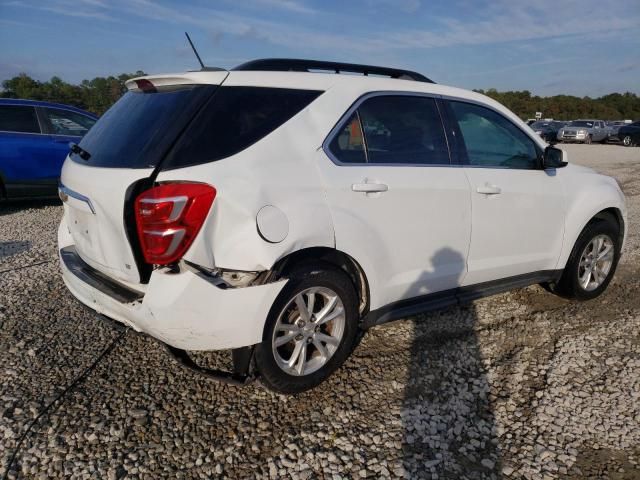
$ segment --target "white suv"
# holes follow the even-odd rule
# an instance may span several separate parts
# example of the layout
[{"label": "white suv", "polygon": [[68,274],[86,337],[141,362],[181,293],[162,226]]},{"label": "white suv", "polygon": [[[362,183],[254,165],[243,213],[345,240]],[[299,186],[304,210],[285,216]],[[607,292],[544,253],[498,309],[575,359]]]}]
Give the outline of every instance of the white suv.
[{"label": "white suv", "polygon": [[[245,383],[258,375],[267,387],[290,394],[317,386],[345,361],[362,332],[375,325],[536,283],[544,283],[559,294],[584,301],[602,294],[614,274],[625,235],[626,203],[616,180],[566,162],[565,152],[547,145],[508,109],[481,94],[436,84],[414,72],[377,67],[298,60],[257,60],[228,71],[209,69],[189,73],[141,77],[127,82],[129,90],[72,150],[63,167],[60,189],[65,211],[58,234],[63,279],[73,295],[96,311],[161,340],[182,363],[226,382]],[[232,349],[233,369],[225,371],[203,369],[192,362],[186,351]]]}]

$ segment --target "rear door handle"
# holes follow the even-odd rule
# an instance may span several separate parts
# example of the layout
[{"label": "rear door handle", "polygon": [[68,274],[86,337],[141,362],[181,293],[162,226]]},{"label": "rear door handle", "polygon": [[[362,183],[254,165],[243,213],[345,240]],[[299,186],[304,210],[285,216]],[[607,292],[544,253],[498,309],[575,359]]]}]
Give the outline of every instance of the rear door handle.
[{"label": "rear door handle", "polygon": [[501,188],[495,185],[489,184],[488,183],[483,186],[481,186],[477,187],[477,193],[489,195],[493,195],[500,194],[502,190],[501,189]]},{"label": "rear door handle", "polygon": [[373,193],[378,192],[384,192],[388,191],[388,187],[386,184],[376,183],[360,183],[358,184],[352,184],[352,191],[357,192]]}]

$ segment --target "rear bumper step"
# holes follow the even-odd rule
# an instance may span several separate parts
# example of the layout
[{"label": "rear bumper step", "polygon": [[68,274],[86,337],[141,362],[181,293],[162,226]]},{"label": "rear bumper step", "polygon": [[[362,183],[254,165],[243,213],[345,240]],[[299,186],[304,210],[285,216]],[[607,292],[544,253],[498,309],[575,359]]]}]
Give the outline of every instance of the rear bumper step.
[{"label": "rear bumper step", "polygon": [[144,294],[131,289],[109,278],[86,263],[78,254],[75,246],[68,246],[60,249],[60,258],[68,270],[85,283],[114,299],[121,303],[130,303],[141,300],[144,296]]}]

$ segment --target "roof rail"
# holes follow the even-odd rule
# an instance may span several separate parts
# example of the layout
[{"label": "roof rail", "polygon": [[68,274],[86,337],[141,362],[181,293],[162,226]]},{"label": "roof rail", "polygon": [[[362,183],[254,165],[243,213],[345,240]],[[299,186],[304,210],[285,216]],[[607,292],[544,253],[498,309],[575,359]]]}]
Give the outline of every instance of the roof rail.
[{"label": "roof rail", "polygon": [[274,58],[270,59],[259,59],[250,61],[242,64],[232,69],[238,71],[285,71],[308,72],[315,70],[321,70],[332,71],[336,73],[348,72],[353,73],[360,73],[366,76],[370,74],[375,75],[387,76],[393,78],[410,80],[429,83],[435,83],[430,79],[419,73],[407,70],[397,69],[384,67],[325,61],[298,59]]}]

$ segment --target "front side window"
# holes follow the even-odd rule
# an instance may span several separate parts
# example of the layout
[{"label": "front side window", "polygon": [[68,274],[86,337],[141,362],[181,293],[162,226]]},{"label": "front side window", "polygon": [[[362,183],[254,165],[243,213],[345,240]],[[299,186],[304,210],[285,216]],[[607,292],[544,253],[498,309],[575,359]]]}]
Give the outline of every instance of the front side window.
[{"label": "front side window", "polygon": [[0,107],[0,131],[27,133],[40,133],[40,130],[36,114],[35,108],[30,106],[4,105]]},{"label": "front side window", "polygon": [[413,95],[381,95],[366,99],[330,143],[329,148],[335,157],[342,162],[353,163],[424,165],[449,165],[449,154],[444,130],[435,101],[430,98]]},{"label": "front side window", "polygon": [[52,108],[44,108],[44,116],[49,125],[50,133],[58,135],[79,136],[84,136],[89,129],[96,123],[96,120],[81,114],[75,112]]},{"label": "front side window", "polygon": [[467,154],[466,163],[473,166],[521,169],[533,169],[538,168],[538,152],[533,140],[506,118],[490,109],[473,104],[455,101],[451,101],[450,104],[462,135]]}]

